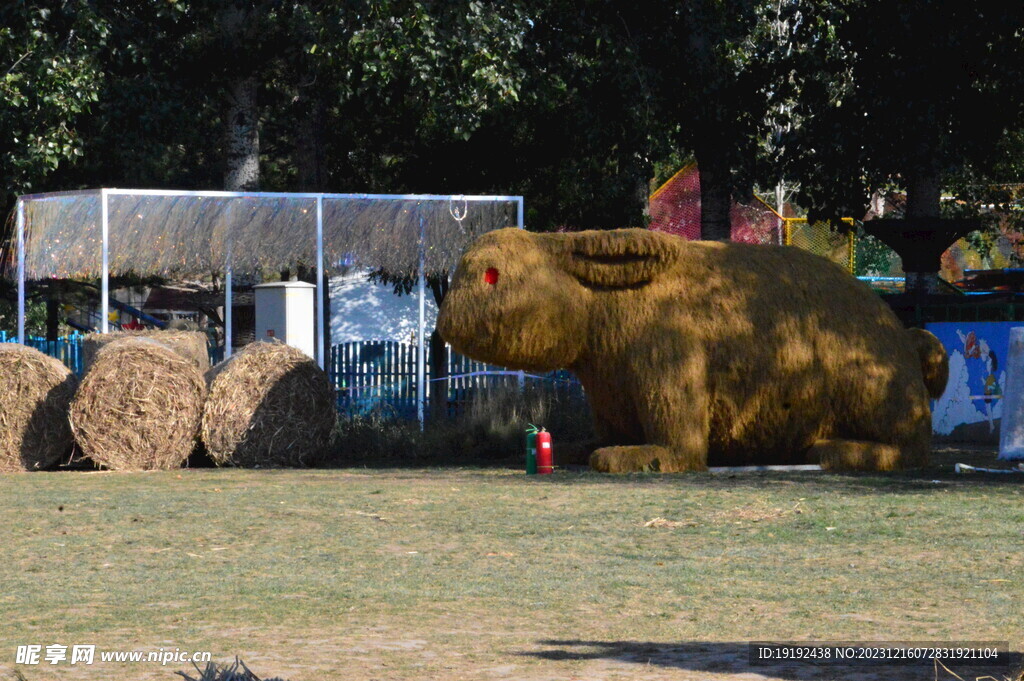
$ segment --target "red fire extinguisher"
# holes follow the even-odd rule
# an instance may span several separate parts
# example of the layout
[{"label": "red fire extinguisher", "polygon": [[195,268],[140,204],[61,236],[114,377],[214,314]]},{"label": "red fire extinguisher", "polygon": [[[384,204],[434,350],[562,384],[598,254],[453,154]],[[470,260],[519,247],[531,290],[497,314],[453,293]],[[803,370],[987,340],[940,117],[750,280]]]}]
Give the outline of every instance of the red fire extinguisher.
[{"label": "red fire extinguisher", "polygon": [[536,435],[536,450],[537,474],[549,474],[553,473],[553,467],[554,463],[551,433],[542,428]]}]

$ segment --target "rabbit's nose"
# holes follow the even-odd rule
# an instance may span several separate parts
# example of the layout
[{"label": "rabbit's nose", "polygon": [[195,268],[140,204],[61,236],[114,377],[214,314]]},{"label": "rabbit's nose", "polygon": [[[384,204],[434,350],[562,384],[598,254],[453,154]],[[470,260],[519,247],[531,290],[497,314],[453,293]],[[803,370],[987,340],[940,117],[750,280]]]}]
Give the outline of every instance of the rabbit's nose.
[{"label": "rabbit's nose", "polygon": [[492,267],[487,269],[484,275],[484,279],[487,284],[492,285],[496,285],[499,277],[499,271],[495,268]]}]

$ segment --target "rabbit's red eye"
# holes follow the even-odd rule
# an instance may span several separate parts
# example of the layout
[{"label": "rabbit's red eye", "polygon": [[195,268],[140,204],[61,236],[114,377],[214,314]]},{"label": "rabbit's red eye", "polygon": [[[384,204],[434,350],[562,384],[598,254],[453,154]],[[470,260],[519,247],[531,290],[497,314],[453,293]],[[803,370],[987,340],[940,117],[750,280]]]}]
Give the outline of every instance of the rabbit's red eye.
[{"label": "rabbit's red eye", "polygon": [[496,285],[499,277],[499,271],[495,268],[492,267],[487,269],[484,276],[485,283],[492,285]]}]

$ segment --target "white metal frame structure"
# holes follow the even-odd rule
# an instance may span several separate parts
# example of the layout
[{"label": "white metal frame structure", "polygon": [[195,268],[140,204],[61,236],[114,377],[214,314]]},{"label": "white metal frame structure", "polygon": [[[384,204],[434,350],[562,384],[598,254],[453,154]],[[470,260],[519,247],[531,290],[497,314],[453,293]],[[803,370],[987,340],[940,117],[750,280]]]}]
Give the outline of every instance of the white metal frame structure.
[{"label": "white metal frame structure", "polygon": [[[316,360],[321,368],[325,368],[324,346],[327,310],[323,306],[324,240],[324,200],[401,201],[422,203],[443,202],[449,205],[453,202],[477,203],[482,202],[515,203],[517,227],[524,228],[524,200],[522,196],[409,194],[363,194],[203,191],[100,188],[96,190],[46,193],[20,196],[17,200],[16,211],[18,342],[25,343],[26,262],[26,203],[62,197],[87,196],[100,197],[101,333],[109,332],[110,225],[109,198],[118,196],[275,199],[303,199],[315,202],[316,230],[315,234],[316,268]],[[427,247],[423,215],[419,219],[419,259],[417,292],[419,298],[417,372],[417,413],[421,426],[424,421],[426,394],[426,341],[425,306],[426,284],[425,261]],[[225,356],[231,356],[232,291],[233,277],[232,254],[233,244],[230,234],[225,245],[227,255],[224,267],[225,287]]]}]

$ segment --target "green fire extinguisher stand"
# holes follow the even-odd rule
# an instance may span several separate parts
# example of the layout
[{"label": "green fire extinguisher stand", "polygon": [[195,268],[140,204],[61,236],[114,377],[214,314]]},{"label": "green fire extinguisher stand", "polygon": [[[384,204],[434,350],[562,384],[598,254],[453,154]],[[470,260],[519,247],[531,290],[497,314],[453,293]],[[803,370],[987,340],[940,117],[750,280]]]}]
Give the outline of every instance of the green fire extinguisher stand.
[{"label": "green fire extinguisher stand", "polygon": [[529,424],[530,427],[526,430],[526,474],[531,475],[537,474],[537,461],[536,438],[539,428],[533,424]]}]

